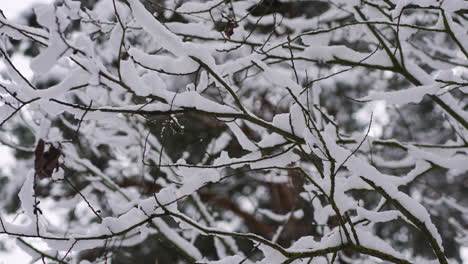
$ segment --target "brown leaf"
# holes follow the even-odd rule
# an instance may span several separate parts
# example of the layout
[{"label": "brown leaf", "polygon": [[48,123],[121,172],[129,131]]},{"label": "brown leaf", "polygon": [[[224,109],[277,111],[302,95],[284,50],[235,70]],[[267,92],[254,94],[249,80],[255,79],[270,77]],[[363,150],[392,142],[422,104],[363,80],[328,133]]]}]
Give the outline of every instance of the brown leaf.
[{"label": "brown leaf", "polygon": [[224,32],[229,39],[230,39],[230,38],[234,33],[234,28],[238,26],[237,25],[236,23],[232,21],[228,21],[226,25],[225,24]]},{"label": "brown leaf", "polygon": [[58,171],[59,165],[59,159],[62,154],[61,148],[57,148],[51,144],[48,150],[44,152],[45,143],[41,138],[36,146],[35,155],[35,173],[41,178],[51,177],[54,171],[54,169]]},{"label": "brown leaf", "polygon": [[44,155],[46,157],[47,161],[43,169],[45,174],[45,176],[50,177],[52,176],[53,172],[58,170],[59,166],[59,159],[62,153],[61,149],[59,148],[55,148],[55,147],[51,145],[49,149]]},{"label": "brown leaf", "polygon": [[44,161],[45,162],[43,157],[44,151],[44,141],[41,139],[39,139],[35,151],[35,168],[36,174],[39,173],[40,167],[41,169],[44,165]]}]

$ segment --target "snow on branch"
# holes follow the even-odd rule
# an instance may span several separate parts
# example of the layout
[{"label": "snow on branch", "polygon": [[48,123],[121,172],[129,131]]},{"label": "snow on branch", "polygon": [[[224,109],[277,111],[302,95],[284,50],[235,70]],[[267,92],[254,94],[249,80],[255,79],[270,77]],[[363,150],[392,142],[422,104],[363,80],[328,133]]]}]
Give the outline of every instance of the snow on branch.
[{"label": "snow on branch", "polygon": [[365,1],[225,0],[198,1],[100,0],[93,2],[66,0],[36,7],[30,16],[13,22],[0,13],[0,150],[14,156],[14,165],[0,169],[0,233],[14,239],[34,260],[44,263],[117,263],[129,256],[153,263],[332,263],[454,263],[461,259],[457,250],[467,242],[466,219],[468,210],[465,192],[468,157],[468,80],[467,1],[401,1],[387,0]]}]

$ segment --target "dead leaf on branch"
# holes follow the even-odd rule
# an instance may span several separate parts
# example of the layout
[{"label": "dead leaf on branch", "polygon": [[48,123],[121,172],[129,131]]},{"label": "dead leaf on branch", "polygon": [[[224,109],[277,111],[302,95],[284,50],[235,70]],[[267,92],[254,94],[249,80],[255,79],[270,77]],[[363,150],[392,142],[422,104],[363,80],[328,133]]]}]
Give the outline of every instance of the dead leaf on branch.
[{"label": "dead leaf on branch", "polygon": [[[48,178],[52,176],[53,172],[59,170],[59,159],[62,154],[62,150],[58,147],[55,147],[53,144],[44,142],[42,139],[39,139],[35,151],[35,173],[41,178]],[[47,151],[45,151],[46,144],[50,146]]]},{"label": "dead leaf on branch", "polygon": [[234,33],[234,27],[235,29],[238,25],[234,21],[230,21],[230,19],[226,24],[224,30],[224,32],[229,39],[231,38],[231,37]]}]

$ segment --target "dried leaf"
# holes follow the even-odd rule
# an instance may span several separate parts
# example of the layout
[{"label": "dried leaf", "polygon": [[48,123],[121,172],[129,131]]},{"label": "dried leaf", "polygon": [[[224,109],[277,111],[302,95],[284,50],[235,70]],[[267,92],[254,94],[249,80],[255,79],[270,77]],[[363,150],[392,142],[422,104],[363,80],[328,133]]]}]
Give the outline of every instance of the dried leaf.
[{"label": "dried leaf", "polygon": [[44,165],[44,159],[43,157],[45,144],[43,140],[41,139],[39,139],[35,151],[35,167],[36,175],[39,171],[41,167],[42,168]]},{"label": "dried leaf", "polygon": [[237,25],[236,23],[232,21],[228,21],[225,27],[224,32],[229,39],[230,39],[230,38],[234,33],[234,28],[238,26]]},{"label": "dried leaf", "polygon": [[61,148],[57,148],[51,144],[50,145],[48,150],[44,152],[45,147],[45,143],[41,138],[36,146],[35,155],[35,172],[40,178],[44,178],[51,177],[54,171],[54,169],[58,171],[59,165],[59,159],[62,154]]}]

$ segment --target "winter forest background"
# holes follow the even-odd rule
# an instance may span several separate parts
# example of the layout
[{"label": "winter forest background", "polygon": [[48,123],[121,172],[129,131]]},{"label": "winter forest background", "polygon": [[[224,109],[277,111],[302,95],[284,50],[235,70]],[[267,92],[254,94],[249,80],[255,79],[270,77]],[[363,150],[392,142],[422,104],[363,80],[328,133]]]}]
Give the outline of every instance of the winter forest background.
[{"label": "winter forest background", "polygon": [[270,263],[318,264],[335,263],[462,263],[461,249],[468,247],[468,1],[458,0],[216,0],[206,1],[184,0],[63,0],[36,6],[13,18],[0,13],[0,154],[0,256],[11,254],[13,242],[36,263],[209,263],[213,264]]}]

